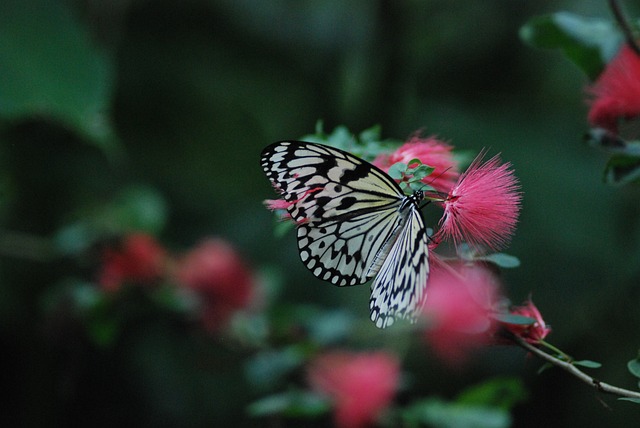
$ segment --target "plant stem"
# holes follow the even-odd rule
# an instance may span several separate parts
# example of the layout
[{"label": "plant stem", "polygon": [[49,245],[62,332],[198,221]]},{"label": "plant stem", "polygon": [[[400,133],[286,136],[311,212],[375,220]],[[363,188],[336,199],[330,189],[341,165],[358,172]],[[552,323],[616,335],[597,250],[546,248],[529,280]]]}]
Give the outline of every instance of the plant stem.
[{"label": "plant stem", "polygon": [[632,31],[630,26],[625,18],[621,8],[617,0],[609,0],[609,5],[615,17],[617,22],[621,29],[624,34],[627,43],[632,50],[638,55],[640,55],[640,48],[636,42]]},{"label": "plant stem", "polygon": [[[640,399],[640,392],[633,391],[611,385],[600,381],[588,375],[572,364],[547,353],[519,337],[514,335],[512,338],[516,344],[542,359],[555,366],[562,368],[585,383],[590,385],[600,392],[616,395],[622,397]],[[567,355],[562,352],[561,355]]]}]

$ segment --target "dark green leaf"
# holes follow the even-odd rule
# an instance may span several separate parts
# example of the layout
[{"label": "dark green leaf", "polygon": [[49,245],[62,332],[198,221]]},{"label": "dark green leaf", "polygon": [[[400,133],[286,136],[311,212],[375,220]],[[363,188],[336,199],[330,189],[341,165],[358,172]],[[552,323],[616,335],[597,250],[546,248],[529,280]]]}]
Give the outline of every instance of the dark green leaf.
[{"label": "dark green leaf", "polygon": [[590,146],[604,150],[610,153],[622,154],[634,157],[640,157],[640,141],[626,141],[616,134],[602,128],[594,128],[589,131],[585,137],[586,141]]},{"label": "dark green leaf", "polygon": [[533,324],[537,321],[535,319],[521,315],[508,313],[500,313],[494,315],[493,318],[502,323],[527,326]]},{"label": "dark green leaf", "polygon": [[456,403],[468,406],[483,406],[505,410],[509,410],[518,403],[527,398],[527,393],[522,384],[521,379],[513,378],[499,377],[471,387],[462,392],[456,399]]},{"label": "dark green leaf", "polygon": [[537,374],[539,375],[545,371],[549,369],[554,367],[552,363],[546,362],[548,363],[545,363],[538,369]]},{"label": "dark green leaf", "polygon": [[640,398],[625,397],[621,397],[617,399],[621,401],[628,401],[640,404]]},{"label": "dark green leaf", "polygon": [[501,268],[515,268],[520,266],[520,262],[518,258],[514,256],[503,253],[494,253],[481,257],[480,259],[488,261],[496,265]]},{"label": "dark green leaf", "polygon": [[263,390],[275,386],[288,374],[293,370],[300,366],[304,360],[305,355],[302,349],[297,346],[290,346],[280,350],[261,351],[247,361],[245,367],[246,377],[254,386]]},{"label": "dark green leaf", "polygon": [[607,184],[618,185],[625,185],[640,179],[640,157],[621,155],[612,155],[605,168],[604,176],[604,180]]},{"label": "dark green leaf", "polygon": [[140,231],[155,234],[159,233],[165,226],[167,215],[167,208],[163,197],[153,188],[142,186],[132,186],[122,190],[113,200],[103,206],[97,207],[90,213],[77,222],[66,226],[59,230],[53,239],[57,249],[63,254],[70,255],[84,251],[97,241],[113,235],[119,235],[135,231]]},{"label": "dark green leaf", "polygon": [[13,119],[28,115],[39,115],[55,118],[74,129],[107,152],[117,149],[107,114],[110,105],[113,82],[113,67],[108,57],[96,49],[89,34],[75,19],[65,2],[41,0],[3,0],[0,7],[0,84],[0,114],[6,118]]},{"label": "dark green leaf", "polygon": [[602,364],[594,361],[588,360],[582,360],[578,361],[573,361],[572,364],[577,366],[581,366],[587,368],[599,368],[603,365]]},{"label": "dark green leaf", "polygon": [[612,21],[593,18],[588,18],[566,12],[559,12],[554,14],[536,17],[532,19],[520,29],[520,35],[523,40],[533,46],[541,48],[557,48],[562,50],[564,54],[592,79],[596,78],[610,59],[614,56],[622,42],[623,38]]},{"label": "dark green leaf", "polygon": [[427,426],[442,427],[473,428],[505,428],[511,426],[511,418],[509,413],[502,409],[483,406],[470,406],[457,403],[448,403],[436,398],[432,398],[423,400],[412,405],[403,411],[402,415],[407,425],[412,424],[426,424]]},{"label": "dark green leaf", "polygon": [[629,361],[627,364],[628,369],[630,373],[636,377],[640,378],[640,357]]},{"label": "dark green leaf", "polygon": [[322,397],[308,392],[293,390],[284,393],[268,396],[249,405],[247,410],[250,416],[257,417],[261,417],[275,415],[280,415],[292,417],[315,417],[323,414],[329,411],[330,405],[328,401]]}]

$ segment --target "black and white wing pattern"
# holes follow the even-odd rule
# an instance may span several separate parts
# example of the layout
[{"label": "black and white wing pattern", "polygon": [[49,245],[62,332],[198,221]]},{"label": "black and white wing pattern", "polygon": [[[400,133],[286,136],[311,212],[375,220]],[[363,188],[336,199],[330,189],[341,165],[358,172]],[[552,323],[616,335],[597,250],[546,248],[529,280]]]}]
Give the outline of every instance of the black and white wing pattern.
[{"label": "black and white wing pattern", "polygon": [[379,168],[342,150],[314,143],[282,140],[267,147],[262,152],[261,165],[268,178],[289,204],[288,212],[297,225],[298,247],[302,261],[315,276],[338,286],[362,284],[375,277],[370,302],[371,318],[380,329],[390,325],[398,318],[415,319],[426,296],[425,291],[429,269],[427,235],[417,204],[424,198],[420,191],[406,197],[396,182]]}]

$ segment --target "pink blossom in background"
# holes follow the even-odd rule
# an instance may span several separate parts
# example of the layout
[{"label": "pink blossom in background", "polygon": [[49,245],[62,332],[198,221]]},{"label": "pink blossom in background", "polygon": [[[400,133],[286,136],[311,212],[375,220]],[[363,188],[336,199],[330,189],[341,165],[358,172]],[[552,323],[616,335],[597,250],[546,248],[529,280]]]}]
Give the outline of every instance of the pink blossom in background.
[{"label": "pink blossom in background", "polygon": [[591,96],[590,102],[591,106],[588,115],[589,122],[594,126],[602,127],[617,134],[619,120],[632,118],[640,115],[640,56],[625,43],[618,53],[609,63],[593,85],[586,90]]},{"label": "pink blossom in background", "polygon": [[184,256],[178,263],[176,269],[176,279],[179,285],[191,290],[200,298],[202,305],[202,320],[205,327],[210,331],[215,332],[224,326],[234,312],[247,307],[254,296],[254,278],[252,273],[233,247],[225,240],[213,238],[203,242]]},{"label": "pink blossom in background", "polygon": [[498,279],[488,267],[481,263],[468,264],[460,262],[450,264],[436,264],[428,280],[428,296],[422,313],[427,325],[424,333],[424,337],[428,345],[441,360],[452,366],[463,364],[474,350],[493,343],[493,336],[497,327],[492,316],[494,307],[500,298],[500,288]]},{"label": "pink blossom in background", "polygon": [[98,278],[99,285],[107,291],[117,291],[124,283],[148,284],[152,283],[161,277],[166,266],[166,252],[152,236],[141,233],[134,233],[125,237],[117,248],[111,247],[106,248],[102,255],[102,263]]},{"label": "pink blossom in background", "polygon": [[414,136],[391,154],[387,154],[379,155],[372,163],[387,173],[389,167],[398,162],[407,163],[411,160],[418,158],[422,163],[434,168],[433,173],[422,180],[423,182],[432,186],[438,191],[447,193],[455,183],[459,175],[458,165],[454,158],[452,153],[453,147],[450,145],[433,137],[423,138],[418,136]]},{"label": "pink blossom in background", "polygon": [[530,299],[524,306],[514,308],[511,312],[513,314],[525,316],[535,320],[534,324],[527,325],[503,323],[504,326],[512,333],[524,339],[531,344],[537,344],[547,336],[551,332],[551,328],[547,325],[538,309]]},{"label": "pink blossom in background", "polygon": [[400,364],[396,356],[386,352],[379,351],[367,353],[333,352],[322,355],[311,362],[307,370],[307,378],[312,389],[330,398],[334,406],[334,414],[336,426],[340,428],[359,428],[371,425],[384,410],[391,404],[398,386],[400,373]]},{"label": "pink blossom in background", "polygon": [[435,237],[436,242],[446,239],[451,239],[456,245],[463,241],[477,247],[485,246],[491,249],[498,249],[507,243],[515,228],[519,214],[521,198],[520,187],[509,163],[500,164],[500,159],[497,155],[482,164],[482,152],[461,176],[457,182],[450,191],[444,203],[444,214],[440,222],[440,228]]}]

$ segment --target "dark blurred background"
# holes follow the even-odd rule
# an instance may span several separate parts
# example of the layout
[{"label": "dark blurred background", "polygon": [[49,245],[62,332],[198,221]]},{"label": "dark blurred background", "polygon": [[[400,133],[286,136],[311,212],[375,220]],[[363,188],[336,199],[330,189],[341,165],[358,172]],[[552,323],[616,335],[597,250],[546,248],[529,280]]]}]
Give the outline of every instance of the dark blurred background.
[{"label": "dark blurred background", "polygon": [[[160,426],[261,425],[246,417],[245,406],[261,395],[247,383],[239,354],[213,339],[185,337],[171,323],[151,322],[133,327],[112,347],[99,349],[42,314],[48,290],[71,274],[83,275],[92,268],[70,257],[50,259],[41,253],[42,240],[57,239],[63,248],[73,248],[75,228],[125,189],[135,185],[165,210],[152,230],[170,249],[184,249],[206,236],[220,236],[233,243],[256,270],[269,265],[285,272],[284,300],[351,308],[357,316],[367,318],[368,287],[337,289],[312,279],[298,259],[293,235],[273,238],[273,218],[261,202],[275,195],[257,164],[261,148],[276,140],[298,138],[313,131],[318,118],[328,131],[341,124],[356,132],[380,123],[383,136],[404,139],[420,128],[450,142],[459,149],[478,151],[485,146],[513,164],[525,194],[519,228],[507,252],[520,258],[522,266],[504,273],[506,293],[517,304],[531,295],[554,330],[549,340],[576,358],[603,362],[595,377],[628,388],[638,387],[624,365],[638,353],[640,240],[638,189],[606,187],[600,178],[606,157],[581,143],[586,125],[585,76],[557,52],[535,50],[522,43],[517,31],[532,16],[564,10],[588,16],[611,17],[604,1],[458,1],[288,0],[85,1],[5,0],[0,7],[0,139],[0,343],[6,360],[1,381],[8,396],[3,413],[9,426],[110,425],[121,423]],[[513,411],[514,426],[633,426],[640,418],[639,407],[602,396],[557,369],[535,374],[541,363],[517,349],[497,347],[464,369],[452,370],[436,363],[428,353],[411,354],[407,364],[425,394],[449,397],[469,384],[495,374],[522,376],[530,398]]]}]

